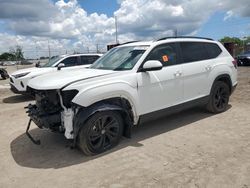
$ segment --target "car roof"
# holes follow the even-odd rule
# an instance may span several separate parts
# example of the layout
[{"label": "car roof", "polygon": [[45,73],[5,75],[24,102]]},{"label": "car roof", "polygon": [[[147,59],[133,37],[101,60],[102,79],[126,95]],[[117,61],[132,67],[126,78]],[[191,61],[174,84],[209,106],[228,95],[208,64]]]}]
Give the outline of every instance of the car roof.
[{"label": "car roof", "polygon": [[82,53],[80,54],[68,54],[60,55],[60,57],[68,57],[81,56],[101,56],[104,54],[98,53]]},{"label": "car roof", "polygon": [[218,42],[213,40],[209,38],[195,37],[165,37],[167,38],[162,38],[157,40],[151,41],[142,41],[127,43],[119,45],[122,46],[134,46],[138,45],[139,46],[143,45],[148,46],[160,44],[168,42],[201,42],[214,43],[218,43]]}]

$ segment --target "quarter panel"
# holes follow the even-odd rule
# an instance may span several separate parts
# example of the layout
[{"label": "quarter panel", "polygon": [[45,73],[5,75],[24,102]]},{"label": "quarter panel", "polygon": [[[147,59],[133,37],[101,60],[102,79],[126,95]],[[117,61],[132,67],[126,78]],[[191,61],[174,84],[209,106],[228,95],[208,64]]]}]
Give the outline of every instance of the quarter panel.
[{"label": "quarter panel", "polygon": [[232,83],[232,86],[236,84],[234,82],[233,84],[233,79],[232,77],[234,70],[233,71],[234,67],[232,63],[231,62],[232,66],[233,67],[226,62],[220,61],[220,63],[217,63],[213,68],[213,72],[212,70],[208,78],[209,80],[209,85],[208,89],[207,94],[210,94],[211,89],[214,82],[217,77],[221,75],[225,74],[229,76]]}]

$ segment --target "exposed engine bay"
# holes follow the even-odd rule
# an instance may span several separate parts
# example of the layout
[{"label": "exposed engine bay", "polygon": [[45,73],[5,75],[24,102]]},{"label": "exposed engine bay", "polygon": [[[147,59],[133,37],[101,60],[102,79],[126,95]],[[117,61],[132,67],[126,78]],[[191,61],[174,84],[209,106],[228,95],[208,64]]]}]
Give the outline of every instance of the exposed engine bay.
[{"label": "exposed engine bay", "polygon": [[26,107],[28,115],[33,122],[40,128],[42,129],[44,128],[49,129],[54,132],[58,132],[63,133],[67,139],[74,139],[73,128],[73,120],[76,108],[72,108],[71,101],[78,91],[74,90],[62,92],[59,90],[35,90],[31,88],[27,88],[27,90],[31,95],[35,97],[36,104],[30,104]]}]

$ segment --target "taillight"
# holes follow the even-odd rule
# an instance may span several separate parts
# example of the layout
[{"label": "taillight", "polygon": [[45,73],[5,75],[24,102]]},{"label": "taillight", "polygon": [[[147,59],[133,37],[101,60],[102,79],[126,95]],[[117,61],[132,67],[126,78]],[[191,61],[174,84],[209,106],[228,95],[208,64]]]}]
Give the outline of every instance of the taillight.
[{"label": "taillight", "polygon": [[237,61],[234,59],[232,62],[235,68],[237,69]]}]

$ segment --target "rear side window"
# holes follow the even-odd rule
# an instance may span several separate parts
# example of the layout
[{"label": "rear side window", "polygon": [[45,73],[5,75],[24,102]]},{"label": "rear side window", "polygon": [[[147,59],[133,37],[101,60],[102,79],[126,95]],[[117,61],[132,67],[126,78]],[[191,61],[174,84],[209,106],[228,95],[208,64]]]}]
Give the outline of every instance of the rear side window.
[{"label": "rear side window", "polygon": [[182,53],[183,61],[184,63],[191,62],[199,61],[204,60],[210,59],[210,55],[208,53],[204,44],[205,43],[197,42],[181,42],[180,45]]},{"label": "rear side window", "polygon": [[163,66],[177,65],[176,64],[178,63],[177,58],[178,57],[177,52],[176,44],[174,43],[168,43],[166,44],[160,45],[154,48],[150,53],[146,59],[147,60],[157,60],[161,62]]},{"label": "rear side window", "polygon": [[210,58],[215,58],[219,56],[222,51],[220,47],[216,44],[212,43],[205,43],[205,46],[208,52]]},{"label": "rear side window", "polygon": [[61,62],[62,63],[67,67],[72,66],[78,65],[77,64],[77,57],[68,57]]},{"label": "rear side window", "polygon": [[81,56],[80,59],[80,65],[83,65],[92,64],[100,57],[98,56]]}]

